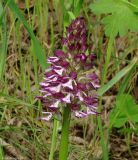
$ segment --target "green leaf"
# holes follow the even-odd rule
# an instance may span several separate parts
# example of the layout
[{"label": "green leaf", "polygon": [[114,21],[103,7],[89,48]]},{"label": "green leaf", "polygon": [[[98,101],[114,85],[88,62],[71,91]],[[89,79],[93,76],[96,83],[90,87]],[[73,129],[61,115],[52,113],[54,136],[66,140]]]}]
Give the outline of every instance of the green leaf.
[{"label": "green leaf", "polygon": [[114,126],[115,127],[119,128],[123,126],[126,122],[131,121],[131,122],[136,123],[138,122],[138,106],[135,102],[134,98],[131,95],[127,94],[123,94],[119,96],[118,95],[116,102],[115,107],[110,114],[110,127]]},{"label": "green leaf", "polygon": [[90,7],[91,10],[96,14],[103,14],[104,12],[104,14],[116,12],[117,9],[120,8],[120,4],[119,0],[116,1],[112,0],[96,0],[96,2],[91,4]]},{"label": "green leaf", "polygon": [[138,31],[138,15],[133,11],[132,7],[136,8],[134,4],[127,2],[129,1],[119,0],[97,0],[95,3],[90,5],[91,10],[96,14],[107,14],[103,19],[102,17],[102,22],[104,25],[105,32],[107,36],[110,36],[113,31],[115,36],[119,33],[120,36],[126,35],[129,30],[132,31]]}]

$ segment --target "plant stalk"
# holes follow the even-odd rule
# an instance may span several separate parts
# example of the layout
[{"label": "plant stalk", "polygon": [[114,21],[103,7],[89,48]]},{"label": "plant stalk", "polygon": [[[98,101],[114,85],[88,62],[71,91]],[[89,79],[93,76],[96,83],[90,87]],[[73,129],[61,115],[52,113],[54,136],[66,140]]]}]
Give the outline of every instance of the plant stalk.
[{"label": "plant stalk", "polygon": [[49,160],[54,160],[54,154],[56,147],[57,133],[58,133],[57,130],[58,132],[59,121],[55,119],[54,120],[53,132],[52,137],[52,142],[50,152]]},{"label": "plant stalk", "polygon": [[63,119],[62,132],[61,137],[61,141],[59,153],[59,160],[67,160],[68,156],[68,151],[69,137],[69,129],[70,123],[71,111],[70,106],[68,106],[64,108]]}]

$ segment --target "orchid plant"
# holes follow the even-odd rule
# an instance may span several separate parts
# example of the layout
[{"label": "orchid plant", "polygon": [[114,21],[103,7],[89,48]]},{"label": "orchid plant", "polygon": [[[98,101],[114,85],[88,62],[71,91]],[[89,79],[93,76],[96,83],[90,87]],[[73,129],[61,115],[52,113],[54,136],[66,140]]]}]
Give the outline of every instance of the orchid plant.
[{"label": "orchid plant", "polygon": [[66,34],[62,41],[63,45],[63,50],[57,50],[54,52],[54,56],[48,58],[47,62],[50,64],[50,68],[45,71],[44,78],[43,82],[40,83],[41,88],[42,96],[38,96],[42,103],[44,107],[44,111],[42,112],[43,116],[41,118],[42,120],[49,121],[53,116],[58,115],[62,115],[62,130],[60,151],[59,156],[59,160],[66,160],[68,153],[68,147],[69,125],[70,121],[71,113],[76,117],[80,118],[85,117],[92,114],[98,114],[97,110],[98,102],[98,96],[96,91],[100,87],[99,83],[99,79],[96,72],[95,64],[96,54],[88,54],[87,33],[86,25],[85,21],[83,17],[78,17],[72,22],[67,29]]}]

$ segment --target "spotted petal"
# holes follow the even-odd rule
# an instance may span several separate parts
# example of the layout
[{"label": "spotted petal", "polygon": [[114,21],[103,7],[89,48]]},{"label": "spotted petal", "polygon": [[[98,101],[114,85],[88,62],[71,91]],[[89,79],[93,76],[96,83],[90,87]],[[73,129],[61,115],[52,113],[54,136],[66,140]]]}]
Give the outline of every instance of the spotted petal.
[{"label": "spotted petal", "polygon": [[45,116],[44,117],[40,117],[40,120],[49,121],[52,117],[52,113],[50,112],[42,112]]},{"label": "spotted petal", "polygon": [[58,57],[49,57],[47,61],[47,62],[51,64],[56,62],[60,60],[59,59]]},{"label": "spotted petal", "polygon": [[63,67],[59,66],[54,66],[52,67],[53,71],[54,71],[59,75],[61,76],[63,73],[65,69]]},{"label": "spotted petal", "polygon": [[63,87],[65,87],[69,88],[73,90],[73,80],[71,79],[70,78],[67,82],[62,84]]},{"label": "spotted petal", "polygon": [[79,118],[86,117],[88,114],[85,112],[80,111],[76,111],[75,114],[75,116]]},{"label": "spotted petal", "polygon": [[66,97],[62,98],[62,101],[67,103],[71,103],[71,94],[68,94]]},{"label": "spotted petal", "polygon": [[49,108],[58,108],[59,106],[60,101],[59,100],[49,106]]}]

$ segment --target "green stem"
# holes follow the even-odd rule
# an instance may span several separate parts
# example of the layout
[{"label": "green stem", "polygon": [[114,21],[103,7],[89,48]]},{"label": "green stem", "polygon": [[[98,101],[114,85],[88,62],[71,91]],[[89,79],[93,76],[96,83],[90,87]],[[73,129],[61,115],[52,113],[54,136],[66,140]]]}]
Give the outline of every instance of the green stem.
[{"label": "green stem", "polygon": [[54,160],[54,154],[56,146],[57,134],[58,127],[59,125],[59,121],[55,119],[54,120],[54,124],[52,138],[52,142],[50,152],[49,160]]},{"label": "green stem", "polygon": [[68,106],[64,108],[63,119],[62,133],[61,137],[61,141],[59,155],[59,160],[67,160],[68,154],[68,148],[69,136],[69,132],[70,118],[71,113],[70,106]]}]

